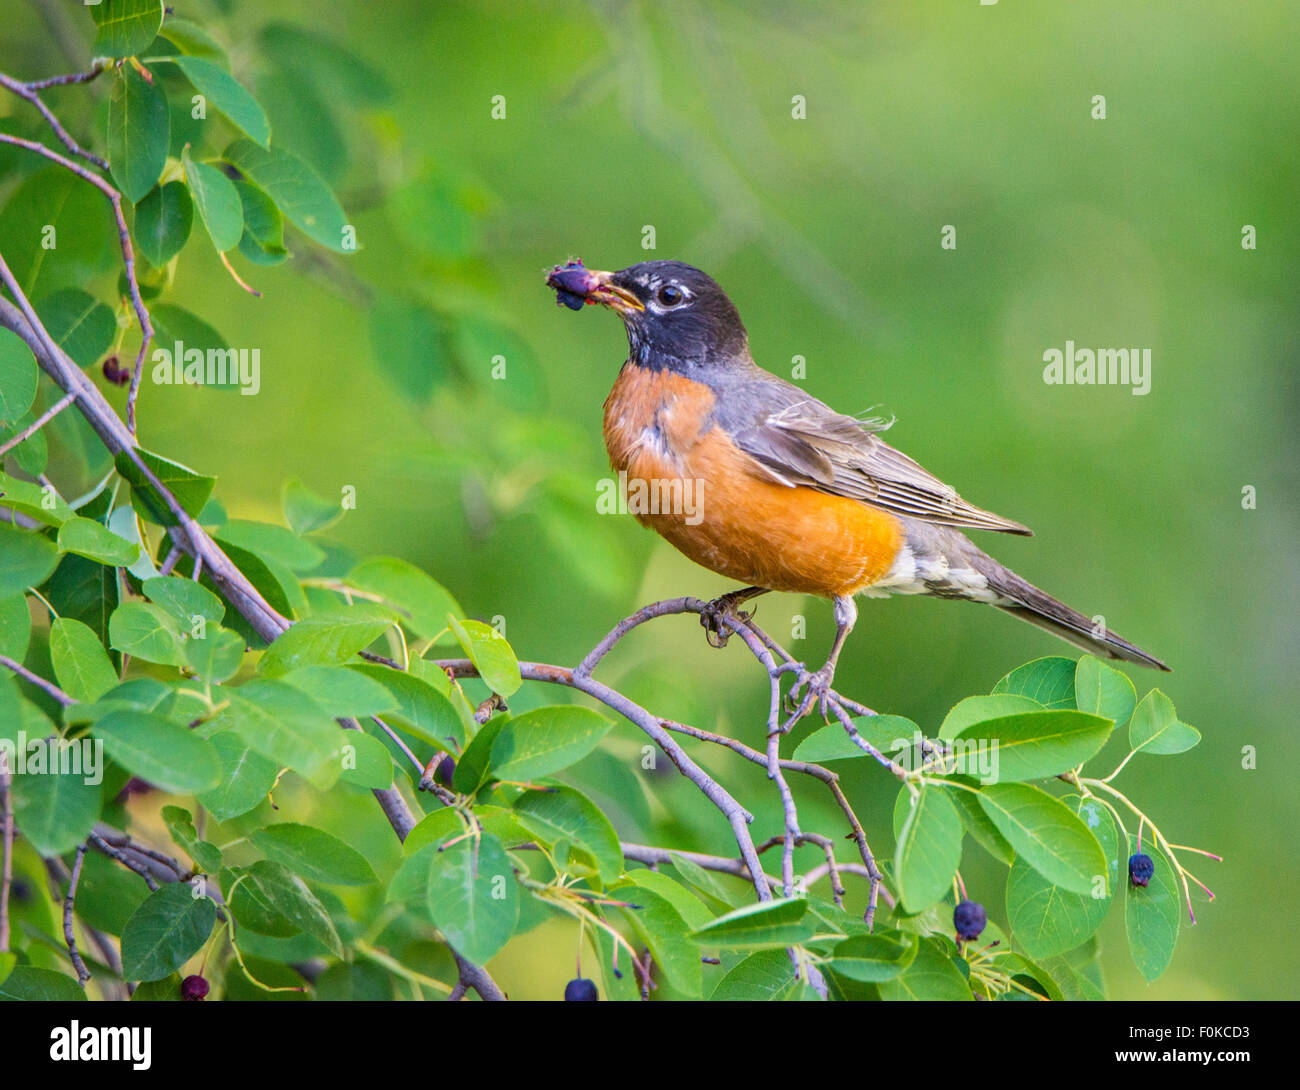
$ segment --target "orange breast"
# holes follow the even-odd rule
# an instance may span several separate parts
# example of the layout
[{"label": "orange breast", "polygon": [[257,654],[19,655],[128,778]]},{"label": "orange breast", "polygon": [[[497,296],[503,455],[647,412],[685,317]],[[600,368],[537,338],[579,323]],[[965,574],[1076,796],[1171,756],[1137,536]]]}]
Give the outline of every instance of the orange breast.
[{"label": "orange breast", "polygon": [[613,469],[627,474],[628,506],[642,523],[651,527],[693,561],[737,581],[779,590],[828,596],[854,593],[886,574],[903,543],[902,525],[895,516],[853,500],[774,482],[710,419],[715,399],[710,388],[669,371],[653,371],[628,364],[623,369],[605,404],[604,434]]}]

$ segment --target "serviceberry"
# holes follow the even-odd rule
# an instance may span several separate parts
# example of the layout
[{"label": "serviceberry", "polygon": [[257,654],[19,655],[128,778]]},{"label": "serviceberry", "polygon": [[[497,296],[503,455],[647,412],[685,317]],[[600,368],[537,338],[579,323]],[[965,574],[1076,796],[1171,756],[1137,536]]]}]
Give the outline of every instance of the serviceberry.
[{"label": "serviceberry", "polygon": [[596,985],[592,980],[579,977],[568,982],[565,988],[564,997],[565,1001],[589,1002],[598,1001],[598,994]]},{"label": "serviceberry", "polygon": [[1131,883],[1134,887],[1147,887],[1154,872],[1154,863],[1151,857],[1144,853],[1136,853],[1131,855],[1128,864],[1129,875]]},{"label": "serviceberry", "polygon": [[986,911],[980,903],[969,901],[962,901],[956,905],[953,915],[954,927],[959,938],[963,941],[973,941],[981,934],[987,923]]}]

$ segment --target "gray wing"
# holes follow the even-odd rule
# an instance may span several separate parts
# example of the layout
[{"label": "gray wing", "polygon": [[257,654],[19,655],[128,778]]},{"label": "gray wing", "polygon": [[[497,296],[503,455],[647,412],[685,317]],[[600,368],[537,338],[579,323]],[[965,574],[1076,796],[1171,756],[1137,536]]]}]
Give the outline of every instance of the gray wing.
[{"label": "gray wing", "polygon": [[844,415],[782,380],[767,376],[760,390],[754,390],[752,374],[743,388],[735,388],[722,403],[730,408],[723,424],[738,446],[755,460],[770,477],[791,487],[799,485],[858,500],[897,514],[933,523],[1027,535],[1032,532],[1022,524],[979,508],[962,499],[956,491],[872,433],[886,426]]}]

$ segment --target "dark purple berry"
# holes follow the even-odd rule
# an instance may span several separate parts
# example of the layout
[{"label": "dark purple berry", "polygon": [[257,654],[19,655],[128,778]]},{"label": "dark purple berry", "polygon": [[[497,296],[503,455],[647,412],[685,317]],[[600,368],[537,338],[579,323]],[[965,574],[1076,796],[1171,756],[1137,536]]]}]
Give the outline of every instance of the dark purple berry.
[{"label": "dark purple berry", "polygon": [[203,1001],[209,992],[209,984],[202,975],[191,975],[184,978],[181,984],[181,998],[186,1001]]},{"label": "dark purple berry", "polygon": [[574,310],[578,310],[582,309],[585,303],[585,297],[562,289],[557,289],[556,299],[557,305],[562,305]]},{"label": "dark purple berry", "polygon": [[131,370],[122,367],[116,354],[106,357],[103,363],[102,369],[105,379],[115,385],[120,386],[127,384],[132,376]]},{"label": "dark purple berry", "polygon": [[1147,887],[1154,872],[1154,863],[1151,857],[1144,853],[1136,853],[1131,855],[1128,864],[1129,875],[1131,883],[1134,887]]},{"label": "dark purple berry", "polygon": [[439,764],[435,772],[434,778],[437,783],[450,790],[452,787],[452,778],[456,765],[455,761],[450,755],[446,755]]},{"label": "dark purple berry", "polygon": [[585,978],[577,978],[568,982],[565,988],[564,1001],[591,1002],[598,1001],[598,993],[596,985],[592,980]]},{"label": "dark purple berry", "polygon": [[953,915],[954,926],[959,939],[963,941],[974,941],[983,931],[987,923],[985,908],[979,903],[970,901],[963,901],[956,905]]}]

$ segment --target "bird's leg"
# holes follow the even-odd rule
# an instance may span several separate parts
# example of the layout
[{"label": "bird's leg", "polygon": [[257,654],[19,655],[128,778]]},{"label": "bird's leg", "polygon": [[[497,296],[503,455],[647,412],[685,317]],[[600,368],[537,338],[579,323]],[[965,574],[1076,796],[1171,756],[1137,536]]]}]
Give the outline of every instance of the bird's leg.
[{"label": "bird's leg", "polygon": [[768,588],[750,586],[723,595],[709,602],[700,616],[701,625],[705,628],[709,644],[716,648],[725,647],[730,634],[724,623],[724,618],[729,616],[742,621],[748,620],[752,616],[752,612],[739,611],[736,607],[753,598],[768,592]]},{"label": "bird's leg", "polygon": [[836,634],[827,660],[821,668],[813,673],[801,673],[788,695],[787,707],[794,710],[787,727],[808,713],[815,704],[819,704],[824,715],[826,698],[830,691],[839,655],[848,636],[856,623],[858,611],[852,596],[838,596],[834,597],[834,616],[836,623]]}]

